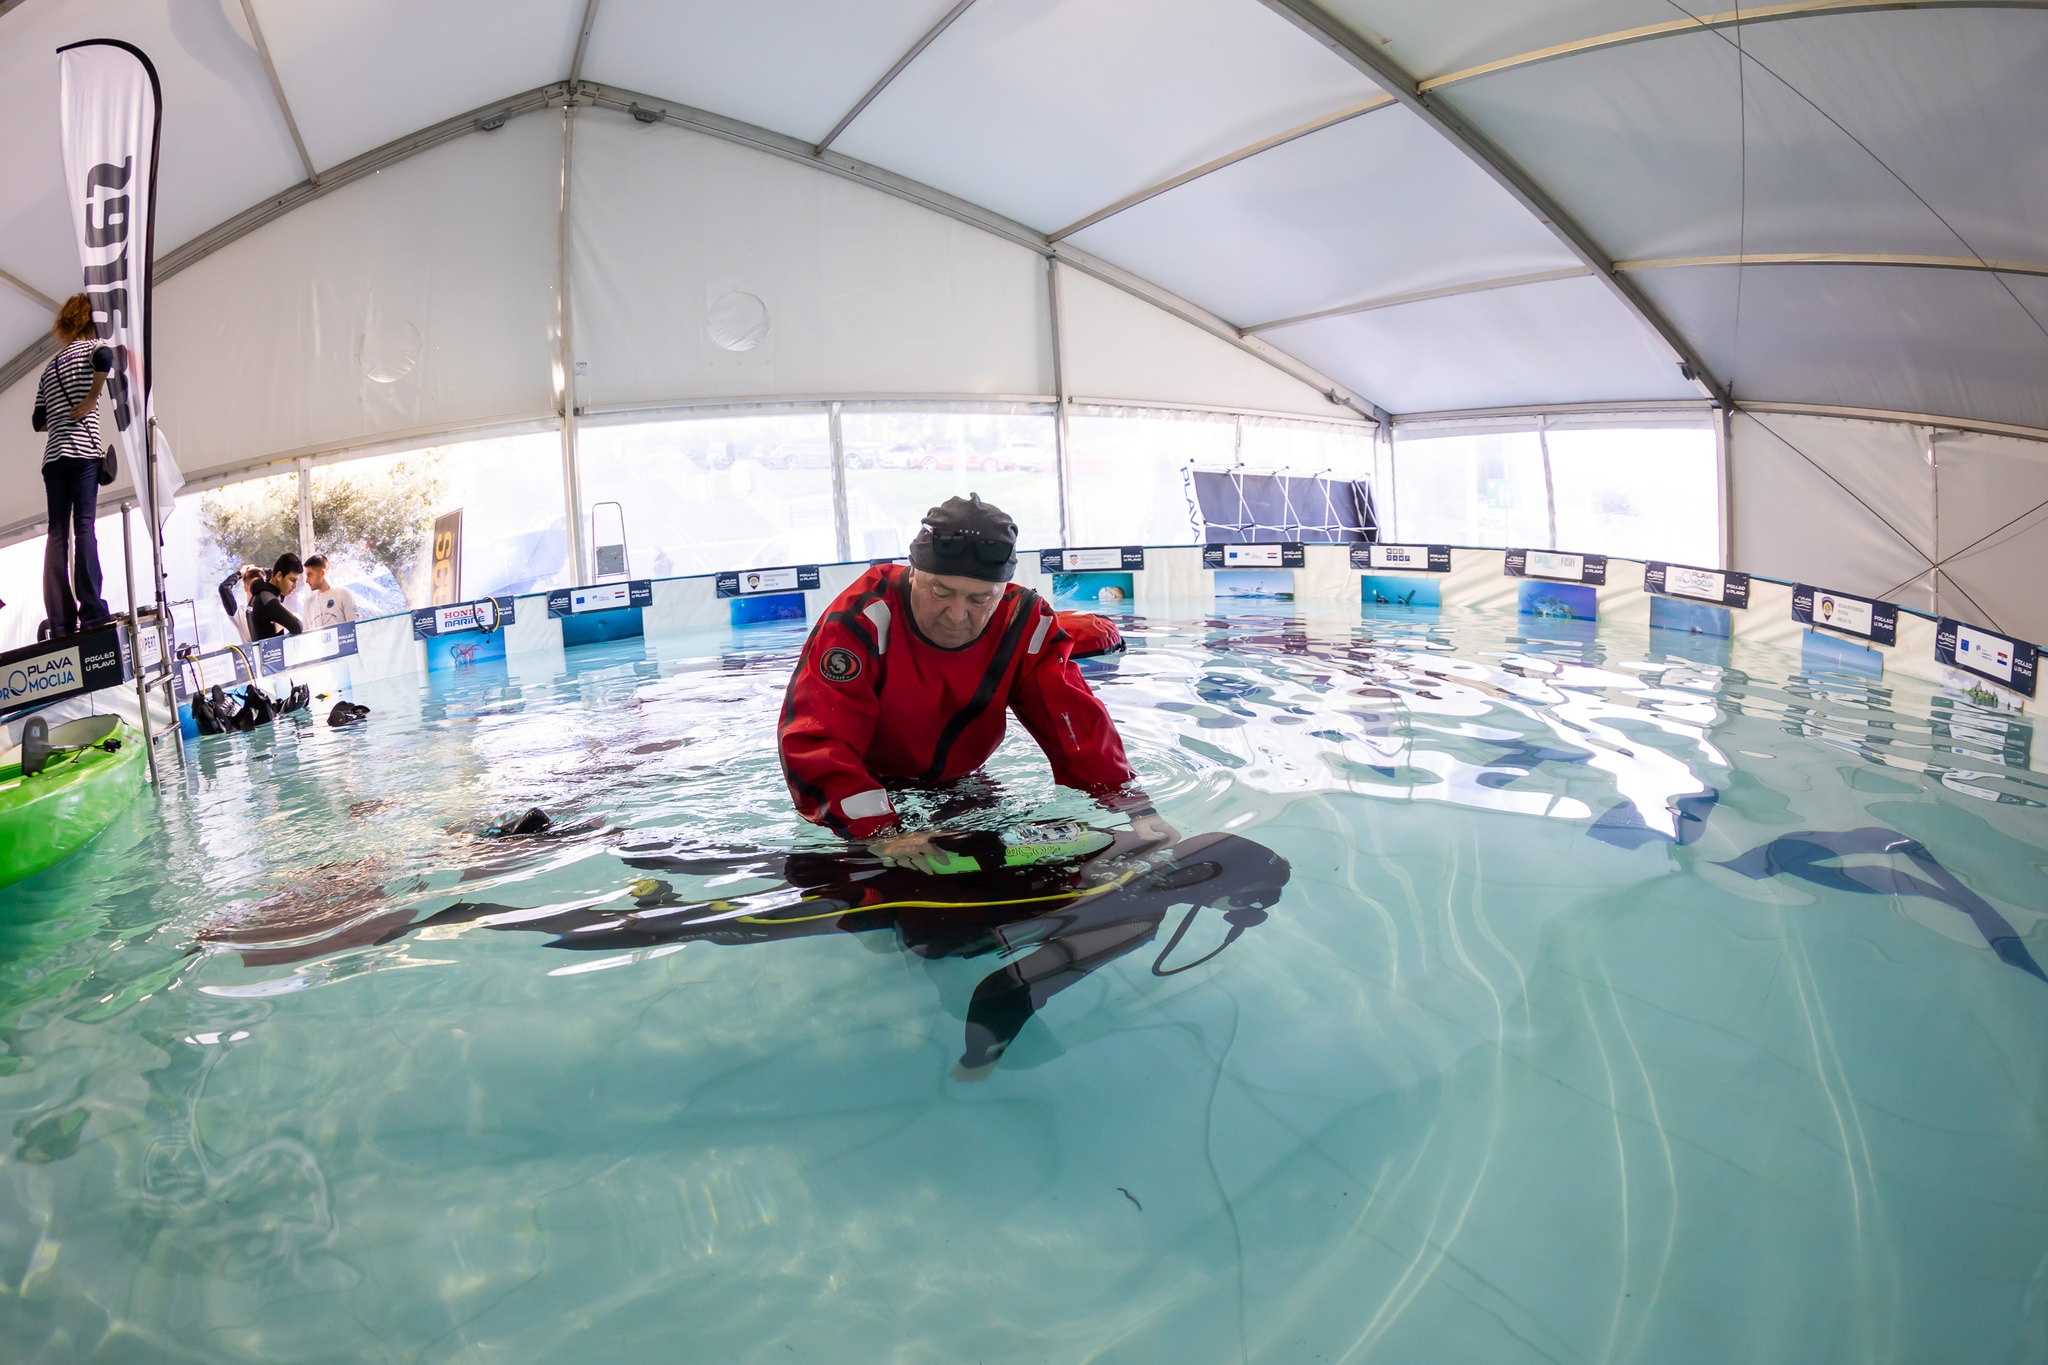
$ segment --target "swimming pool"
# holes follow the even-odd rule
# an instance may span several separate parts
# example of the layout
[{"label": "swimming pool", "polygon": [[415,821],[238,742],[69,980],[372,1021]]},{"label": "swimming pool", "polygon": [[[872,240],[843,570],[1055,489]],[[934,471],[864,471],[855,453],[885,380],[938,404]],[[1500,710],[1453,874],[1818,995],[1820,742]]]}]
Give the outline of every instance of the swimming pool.
[{"label": "swimming pool", "polygon": [[[300,723],[188,745],[182,783],[133,807],[83,856],[9,890],[0,944],[0,1337],[19,1360],[1650,1361],[2019,1360],[2048,1349],[2048,930],[2041,929],[2048,828],[2026,720],[1978,712],[1915,683],[1728,667],[1685,636],[1471,613],[1392,612],[1350,623],[1265,615],[1146,622],[1121,660],[1088,667],[1187,854],[1098,874],[1069,923],[1001,936],[1035,911],[887,912],[799,931],[783,871],[823,886],[850,874],[789,812],[772,751],[773,719],[801,631],[776,625],[583,646],[558,664],[358,687],[372,719],[351,731]],[[1109,818],[1051,783],[1016,726],[984,785],[922,803],[963,828]],[[1092,967],[1026,1017],[985,982],[1038,949],[1072,953]],[[488,816],[537,804],[557,818],[554,839],[479,839]],[[971,1061],[978,1027],[1015,1036],[991,1071]]]}]

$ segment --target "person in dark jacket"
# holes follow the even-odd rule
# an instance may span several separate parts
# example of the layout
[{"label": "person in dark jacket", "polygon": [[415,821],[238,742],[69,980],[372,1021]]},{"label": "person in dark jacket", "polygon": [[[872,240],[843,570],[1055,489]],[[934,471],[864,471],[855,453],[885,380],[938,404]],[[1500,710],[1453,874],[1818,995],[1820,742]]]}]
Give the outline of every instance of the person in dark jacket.
[{"label": "person in dark jacket", "polygon": [[46,628],[51,636],[68,635],[107,620],[110,610],[101,593],[102,575],[96,539],[96,520],[99,464],[102,450],[97,407],[116,358],[112,349],[99,343],[90,299],[79,293],[62,304],[51,331],[59,349],[41,375],[31,416],[33,430],[48,433],[41,469],[46,490],[48,526],[44,573]]},{"label": "person in dark jacket", "polygon": [[269,576],[255,582],[250,588],[249,614],[252,639],[258,640],[286,634],[302,633],[302,622],[284,604],[284,599],[297,589],[303,566],[297,554],[285,553],[277,559]]}]

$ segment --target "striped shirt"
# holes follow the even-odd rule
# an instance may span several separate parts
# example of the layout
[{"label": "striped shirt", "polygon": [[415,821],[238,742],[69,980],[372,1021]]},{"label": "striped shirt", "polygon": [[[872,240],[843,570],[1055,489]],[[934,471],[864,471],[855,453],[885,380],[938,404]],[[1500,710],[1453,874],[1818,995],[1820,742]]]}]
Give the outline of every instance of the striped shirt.
[{"label": "striped shirt", "polygon": [[90,336],[63,347],[42,372],[36,401],[44,409],[48,435],[43,463],[62,458],[98,459],[101,454],[101,436],[97,406],[80,421],[72,421],[71,411],[90,393],[95,377],[92,361],[93,351],[102,343]]}]

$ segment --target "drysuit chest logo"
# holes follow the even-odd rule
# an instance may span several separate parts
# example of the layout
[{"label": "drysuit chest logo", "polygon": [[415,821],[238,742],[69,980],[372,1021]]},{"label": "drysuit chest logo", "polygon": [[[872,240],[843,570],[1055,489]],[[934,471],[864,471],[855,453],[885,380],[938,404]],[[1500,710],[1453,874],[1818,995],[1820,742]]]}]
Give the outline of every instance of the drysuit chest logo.
[{"label": "drysuit chest logo", "polygon": [[857,655],[850,650],[842,647],[835,647],[826,651],[820,660],[819,670],[827,680],[837,683],[845,683],[857,678],[861,671],[861,662]]}]

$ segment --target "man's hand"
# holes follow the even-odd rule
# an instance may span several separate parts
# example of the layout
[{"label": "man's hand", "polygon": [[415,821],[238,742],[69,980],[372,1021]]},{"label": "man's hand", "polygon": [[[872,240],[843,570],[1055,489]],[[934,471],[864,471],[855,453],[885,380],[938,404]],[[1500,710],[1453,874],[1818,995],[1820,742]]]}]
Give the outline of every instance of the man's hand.
[{"label": "man's hand", "polygon": [[869,852],[878,858],[884,865],[933,874],[948,856],[934,845],[931,835],[924,833],[905,833],[870,841],[867,846]]},{"label": "man's hand", "polygon": [[1149,843],[1168,844],[1179,842],[1181,836],[1175,827],[1154,812],[1148,812],[1133,818],[1131,826],[1132,832]]}]

